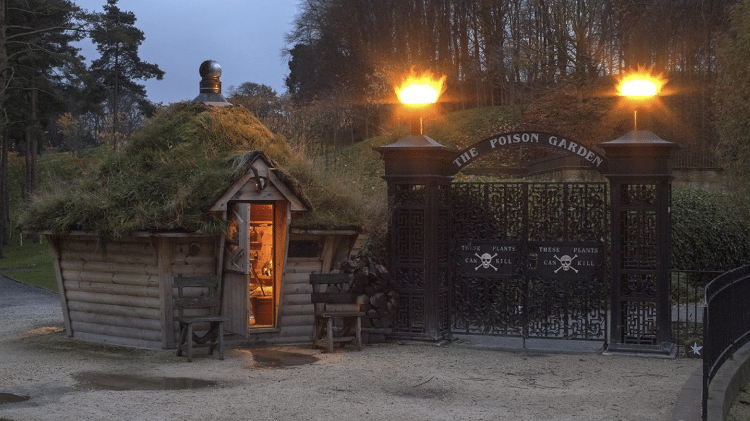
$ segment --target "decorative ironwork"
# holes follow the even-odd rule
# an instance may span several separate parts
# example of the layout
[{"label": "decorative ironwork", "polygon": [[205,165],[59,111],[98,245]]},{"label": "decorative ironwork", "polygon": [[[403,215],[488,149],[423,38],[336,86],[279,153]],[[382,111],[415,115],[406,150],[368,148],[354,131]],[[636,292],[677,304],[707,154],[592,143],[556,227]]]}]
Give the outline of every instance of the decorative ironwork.
[{"label": "decorative ironwork", "polygon": [[439,325],[438,327],[440,331],[447,331],[450,326],[450,310],[449,306],[450,300],[449,301],[450,290],[446,288],[442,290],[439,294],[439,300],[440,305],[438,311],[438,319]]},{"label": "decorative ironwork", "polygon": [[623,344],[650,345],[654,345],[657,343],[656,336],[656,322],[657,312],[655,302],[639,301],[628,301],[622,304],[621,322],[623,327]]},{"label": "decorative ironwork", "polygon": [[616,225],[616,240],[619,244],[619,259],[615,260],[614,276],[613,305],[614,337],[613,342],[616,346],[660,346],[669,335],[668,331],[658,334],[660,322],[669,330],[669,313],[659,315],[659,291],[660,251],[659,236],[659,209],[657,198],[662,194],[669,194],[669,185],[663,185],[644,183],[620,184],[618,190],[620,199],[619,210],[615,211]]},{"label": "decorative ironwork", "polygon": [[499,241],[520,240],[525,229],[523,224],[526,219],[522,213],[525,208],[521,205],[526,199],[526,190],[521,183],[506,183],[502,184],[490,183],[483,184],[477,183],[453,183],[453,216],[454,232],[460,232],[463,237],[478,240],[490,240]]},{"label": "decorative ironwork", "polygon": [[458,283],[454,278],[453,313],[453,332],[490,334],[510,336],[519,336],[523,334],[522,313],[524,306],[525,282],[518,279],[498,279],[471,277],[461,279]]},{"label": "decorative ironwork", "polygon": [[621,267],[624,269],[643,270],[655,270],[657,263],[656,213],[655,210],[626,210],[621,212],[620,223],[620,228],[622,243]]},{"label": "decorative ironwork", "polygon": [[396,187],[396,205],[414,204],[421,205],[425,203],[425,185],[398,184]]},{"label": "decorative ironwork", "polygon": [[448,331],[449,303],[447,299],[450,291],[449,278],[449,263],[448,249],[450,242],[450,208],[451,202],[449,180],[438,182],[431,179],[393,185],[393,202],[391,230],[392,272],[394,274],[395,286],[400,298],[398,314],[394,322],[394,335],[413,338],[436,339]]},{"label": "decorative ironwork", "polygon": [[621,186],[621,203],[625,206],[641,205],[648,206],[653,206],[656,200],[656,185],[650,184],[625,184]]},{"label": "decorative ironwork", "polygon": [[394,333],[417,334],[425,333],[425,311],[424,294],[409,294],[401,293],[399,297],[399,305],[396,313],[394,327]]},{"label": "decorative ironwork", "polygon": [[[450,208],[443,208],[438,210],[438,234],[437,232],[438,240],[438,246],[440,250],[448,250],[451,236],[450,221],[451,223],[450,214]],[[441,267],[447,267],[449,263],[449,257],[448,253],[441,253],[438,257],[438,265]]]},{"label": "decorative ironwork", "polygon": [[401,208],[394,210],[393,233],[397,263],[421,263],[424,258],[424,232],[425,228],[424,209]]},{"label": "decorative ironwork", "polygon": [[608,219],[607,208],[607,185],[603,183],[586,183],[584,184],[569,184],[568,188],[567,203],[565,209],[567,210],[566,221],[566,232],[569,237],[565,240],[574,242],[599,241],[602,239],[602,229],[601,221],[605,221]]},{"label": "decorative ironwork", "polygon": [[450,208],[451,204],[451,196],[450,185],[437,185],[438,191],[438,203],[440,208]]},{"label": "decorative ironwork", "polygon": [[604,278],[607,207],[607,188],[605,183],[453,183],[453,271],[452,330],[456,332],[512,336],[570,339],[606,339],[608,286]]},{"label": "decorative ironwork", "polygon": [[656,275],[652,273],[646,273],[644,274],[623,274],[621,277],[620,289],[621,291],[620,296],[625,299],[643,299],[645,298],[652,299],[656,296],[657,290],[657,284]]},{"label": "decorative ironwork", "polygon": [[532,241],[565,241],[566,224],[560,222],[565,221],[566,215],[565,184],[534,184],[528,186],[528,218],[527,222],[529,229],[529,239]]},{"label": "decorative ironwork", "polygon": [[398,285],[404,288],[419,289],[423,289],[425,286],[424,268],[420,267],[412,268],[400,267],[395,274],[395,280]]}]

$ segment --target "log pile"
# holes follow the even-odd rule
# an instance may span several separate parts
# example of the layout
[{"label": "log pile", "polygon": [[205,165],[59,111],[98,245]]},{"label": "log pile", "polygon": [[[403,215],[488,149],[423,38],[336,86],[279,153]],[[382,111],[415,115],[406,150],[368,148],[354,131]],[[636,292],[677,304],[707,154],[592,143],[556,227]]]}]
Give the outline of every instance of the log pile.
[{"label": "log pile", "polygon": [[352,280],[351,291],[360,295],[361,310],[366,314],[362,319],[362,343],[384,343],[388,334],[392,334],[399,298],[398,293],[395,291],[393,281],[389,273],[385,267],[375,263],[368,257],[357,256],[356,258],[348,260],[342,263],[341,268],[342,272],[352,274]]}]

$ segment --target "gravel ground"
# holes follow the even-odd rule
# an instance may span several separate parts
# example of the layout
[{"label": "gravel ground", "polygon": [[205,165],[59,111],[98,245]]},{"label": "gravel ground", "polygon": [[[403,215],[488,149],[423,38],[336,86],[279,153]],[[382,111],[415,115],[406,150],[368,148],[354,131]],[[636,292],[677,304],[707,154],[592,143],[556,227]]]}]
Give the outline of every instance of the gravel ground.
[{"label": "gravel ground", "polygon": [[[279,347],[260,349],[230,348],[224,362],[208,356],[201,349],[191,364],[167,351],[142,350],[93,344],[67,338],[62,331],[62,318],[58,296],[2,277],[0,281],[0,393],[31,397],[25,402],[0,404],[0,418],[15,420],[201,420],[212,419],[235,420],[327,420],[331,419],[408,420],[669,420],[683,385],[701,362],[696,359],[653,359],[595,354],[545,354],[474,349],[457,343],[446,346],[403,344],[371,345],[359,352],[345,348],[329,354],[306,347]],[[163,390],[174,385],[200,387],[176,390]],[[195,379],[206,380],[208,384],[196,384]]]}]

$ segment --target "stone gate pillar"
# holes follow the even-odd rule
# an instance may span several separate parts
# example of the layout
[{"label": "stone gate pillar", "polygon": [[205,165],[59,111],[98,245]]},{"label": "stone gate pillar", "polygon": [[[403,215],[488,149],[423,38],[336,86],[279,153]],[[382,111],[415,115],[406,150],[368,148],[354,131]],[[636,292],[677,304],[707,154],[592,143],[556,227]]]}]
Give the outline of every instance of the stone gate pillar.
[{"label": "stone gate pillar", "polygon": [[395,280],[400,299],[391,337],[411,340],[436,341],[447,339],[450,334],[449,283],[449,264],[448,249],[450,234],[450,173],[448,165],[457,152],[444,146],[424,135],[412,135],[386,146],[374,148],[383,157],[385,164],[384,178],[387,182],[389,206],[391,210],[390,233],[390,271]]},{"label": "stone gate pillar", "polygon": [[605,150],[609,166],[606,175],[610,182],[612,242],[611,328],[608,352],[675,356],[677,347],[671,342],[670,255],[671,218],[670,213],[672,172],[670,166],[670,156],[677,145],[661,139],[650,131],[632,131],[617,139],[598,145]]}]

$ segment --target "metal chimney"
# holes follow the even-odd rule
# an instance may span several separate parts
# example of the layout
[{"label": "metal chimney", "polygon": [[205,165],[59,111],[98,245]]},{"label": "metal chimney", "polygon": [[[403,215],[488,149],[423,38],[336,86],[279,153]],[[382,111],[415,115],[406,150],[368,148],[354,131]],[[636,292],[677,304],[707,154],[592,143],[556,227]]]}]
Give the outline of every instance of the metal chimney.
[{"label": "metal chimney", "polygon": [[202,103],[213,106],[223,107],[231,105],[221,94],[221,84],[220,77],[222,73],[221,67],[218,62],[211,60],[206,60],[200,65],[199,72],[202,78],[199,85],[200,89],[200,94],[192,101]]}]

